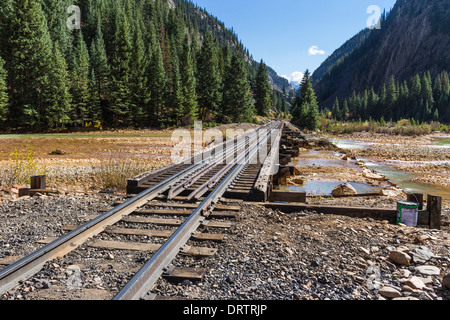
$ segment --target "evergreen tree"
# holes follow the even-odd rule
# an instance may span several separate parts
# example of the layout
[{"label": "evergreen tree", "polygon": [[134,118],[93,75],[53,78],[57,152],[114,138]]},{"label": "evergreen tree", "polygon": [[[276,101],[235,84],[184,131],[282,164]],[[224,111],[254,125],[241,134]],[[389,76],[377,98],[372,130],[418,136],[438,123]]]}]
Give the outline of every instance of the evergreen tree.
[{"label": "evergreen tree", "polygon": [[131,93],[130,83],[131,77],[131,68],[132,48],[130,34],[130,27],[125,12],[121,11],[116,18],[115,45],[115,49],[112,66],[112,77],[113,81],[112,85],[113,89],[113,98],[111,111],[113,112],[115,118],[114,123],[117,126],[121,122],[126,124],[130,121]]},{"label": "evergreen tree", "polygon": [[7,90],[6,79],[6,75],[7,75],[6,71],[4,67],[4,61],[0,56],[0,121],[5,121],[7,118],[8,111],[9,105],[9,99]]},{"label": "evergreen tree", "polygon": [[183,89],[184,102],[183,119],[184,124],[190,124],[194,122],[197,118],[198,112],[198,106],[196,90],[196,81],[194,71],[193,63],[191,55],[191,49],[189,43],[189,39],[187,35],[186,35],[183,46],[180,67],[181,81]]},{"label": "evergreen tree", "polygon": [[89,78],[89,56],[87,48],[82,35],[81,31],[78,31],[76,36],[77,42],[75,46],[75,52],[71,80],[72,104],[71,117],[73,121],[78,125],[84,126],[87,119],[87,114],[90,102],[91,102],[91,92]]},{"label": "evergreen tree", "polygon": [[203,45],[200,52],[197,67],[197,88],[198,100],[200,108],[200,117],[202,120],[206,120],[208,114],[213,117],[219,112],[219,107],[221,103],[222,97],[221,91],[222,83],[219,72],[219,65],[218,60],[217,45],[213,39],[211,33],[208,32],[205,37]]},{"label": "evergreen tree", "polygon": [[339,101],[337,97],[336,98],[336,99],[332,109],[332,118],[336,120],[340,120],[341,118],[341,114],[339,105]]},{"label": "evergreen tree", "polygon": [[111,71],[106,52],[101,23],[98,23],[95,37],[91,45],[91,52],[90,56],[91,60],[91,68],[93,72],[91,76],[92,90],[92,96],[91,97],[95,103],[99,103],[103,107],[101,111],[102,115],[99,120],[111,120],[107,118],[111,112],[110,112],[108,104],[110,102],[112,94],[111,91]]},{"label": "evergreen tree", "polygon": [[255,88],[255,101],[256,99],[255,105],[258,115],[263,116],[267,116],[269,113],[271,105],[270,97],[271,91],[271,87],[269,81],[267,71],[267,67],[261,59],[257,73],[255,83],[256,81]]},{"label": "evergreen tree", "polygon": [[130,103],[130,107],[131,119],[134,125],[138,125],[142,123],[144,108],[149,98],[146,89],[146,78],[145,71],[147,67],[146,51],[141,29],[141,19],[139,15],[134,32],[131,58],[130,69],[131,76],[130,81],[130,88],[131,92]]},{"label": "evergreen tree", "polygon": [[342,111],[342,117],[341,115],[342,120],[347,120],[349,115],[348,99],[344,99]]},{"label": "evergreen tree", "polygon": [[8,29],[9,36],[7,46],[9,51],[8,72],[9,86],[11,87],[10,114],[14,126],[19,126],[47,128],[45,113],[49,104],[57,103],[59,90],[55,91],[55,86],[49,78],[54,66],[52,50],[53,44],[48,31],[45,15],[43,13],[40,0],[28,0],[26,1],[15,1],[11,2],[12,17]]},{"label": "evergreen tree", "polygon": [[427,101],[430,105],[434,104],[433,92],[432,87],[432,83],[431,76],[429,72],[427,72],[423,75],[422,79],[421,94],[421,98],[425,101]]},{"label": "evergreen tree", "polygon": [[243,57],[241,53],[236,50],[232,58],[230,67],[226,71],[224,83],[223,106],[223,113],[234,121],[241,122],[250,121],[254,115],[255,109],[253,102],[253,98],[251,94]]},{"label": "evergreen tree", "polygon": [[49,74],[50,80],[54,94],[53,98],[49,101],[47,109],[45,113],[47,118],[46,121],[50,128],[59,127],[63,127],[70,123],[71,119],[70,117],[72,97],[70,93],[70,76],[68,70],[67,64],[59,47],[59,43],[55,43],[53,51],[53,67],[51,73]]},{"label": "evergreen tree", "polygon": [[304,127],[310,130],[316,130],[318,125],[319,113],[317,99],[314,90],[312,86],[312,80],[308,69],[306,71],[302,80],[300,89],[299,90],[300,94],[297,99],[296,103],[297,113],[301,116],[299,117],[293,118],[294,123],[298,124],[299,126]]},{"label": "evergreen tree", "polygon": [[155,123],[156,118],[160,115],[164,102],[166,83],[166,77],[165,72],[160,45],[156,44],[153,48],[152,55],[147,74],[149,86],[148,86],[150,94],[150,99],[147,112],[148,119],[150,123]]},{"label": "evergreen tree", "polygon": [[169,104],[172,111],[172,119],[175,120],[176,125],[181,125],[181,120],[183,116],[184,108],[183,103],[184,105],[183,89],[181,83],[181,79],[180,75],[178,59],[175,53],[172,58],[172,66],[170,83],[170,87],[169,96],[167,100]]}]

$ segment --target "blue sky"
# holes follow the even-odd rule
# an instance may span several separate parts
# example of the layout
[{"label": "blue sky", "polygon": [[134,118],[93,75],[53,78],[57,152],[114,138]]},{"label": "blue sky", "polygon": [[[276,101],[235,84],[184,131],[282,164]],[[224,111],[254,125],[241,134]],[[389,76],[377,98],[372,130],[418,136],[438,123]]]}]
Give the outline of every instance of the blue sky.
[{"label": "blue sky", "polygon": [[285,76],[291,80],[298,80],[307,68],[312,72],[330,55],[346,41],[366,27],[367,22],[374,12],[367,13],[369,6],[376,5],[382,10],[389,11],[394,5],[397,0],[316,0],[312,1],[301,0],[192,0],[192,2],[205,9],[211,14],[224,22],[227,28],[233,27],[239,38],[258,62],[261,58],[280,75]]}]

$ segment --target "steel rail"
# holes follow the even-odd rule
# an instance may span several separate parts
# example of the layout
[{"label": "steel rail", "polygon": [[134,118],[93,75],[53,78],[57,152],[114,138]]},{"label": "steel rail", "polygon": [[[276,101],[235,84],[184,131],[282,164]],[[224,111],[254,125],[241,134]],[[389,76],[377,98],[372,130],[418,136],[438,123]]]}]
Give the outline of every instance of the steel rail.
[{"label": "steel rail", "polygon": [[[135,211],[160,194],[164,192],[174,184],[186,178],[203,166],[216,155],[212,155],[190,166],[151,187],[105,213],[39,249],[29,255],[22,258],[1,270],[0,271],[0,295],[16,286],[19,282],[28,278],[40,270],[47,261],[63,256],[75,249],[80,245],[88,238],[100,233],[108,226],[120,221],[123,217]],[[236,143],[221,150],[219,154],[224,153],[235,147]]]},{"label": "steel rail", "polygon": [[[202,170],[198,173],[175,186],[170,189],[168,195],[168,200],[170,200],[192,185],[212,169],[218,166],[220,163],[219,161],[215,161],[207,167]],[[228,157],[234,153],[235,149],[243,147],[241,146],[247,143],[247,138],[252,139],[257,138],[260,130],[263,130],[258,128],[255,132],[248,136],[243,134],[238,141],[231,146],[228,146],[225,150],[228,148],[230,150],[224,152],[222,149],[219,154],[211,155],[218,158],[221,157],[224,159]],[[269,128],[272,126],[269,124]]]},{"label": "steel rail", "polygon": [[[230,186],[230,185],[252,159],[257,156],[259,149],[259,142],[246,156],[244,161],[235,165],[233,169],[205,199],[175,232],[137,273],[128,283],[114,298],[114,300],[137,300],[143,298],[164,272],[172,261],[189,239],[194,231],[204,222],[211,205],[215,204]],[[272,130],[269,130],[261,143],[267,141],[272,134]]]},{"label": "steel rail", "polygon": [[[223,168],[207,181],[200,186],[189,194],[187,198],[190,202],[193,198],[198,199],[209,189],[213,188],[213,187],[231,168],[233,166],[237,163],[245,158],[245,147],[243,151],[243,153],[238,151],[238,156],[233,158],[233,160]],[[249,149],[255,146],[259,146],[259,140],[255,137],[256,139],[250,143],[250,139],[245,141],[245,146],[246,148],[249,142]]]}]

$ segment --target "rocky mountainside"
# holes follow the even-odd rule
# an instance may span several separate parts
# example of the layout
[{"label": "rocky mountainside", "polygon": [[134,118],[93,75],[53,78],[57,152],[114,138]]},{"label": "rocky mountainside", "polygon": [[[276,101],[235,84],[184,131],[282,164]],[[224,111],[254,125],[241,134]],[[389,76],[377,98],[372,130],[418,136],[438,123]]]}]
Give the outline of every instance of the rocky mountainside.
[{"label": "rocky mountainside", "polygon": [[392,74],[399,81],[409,80],[412,76],[429,71],[433,77],[443,70],[450,69],[450,15],[450,2],[446,0],[432,0],[428,1],[412,0],[398,0],[391,12],[382,22],[381,29],[368,30],[364,31],[338,49],[316,72],[313,77],[316,81],[315,88],[322,107],[331,107],[336,97],[342,99],[351,95],[353,91],[359,92],[372,87],[378,92],[383,84],[387,84]]}]

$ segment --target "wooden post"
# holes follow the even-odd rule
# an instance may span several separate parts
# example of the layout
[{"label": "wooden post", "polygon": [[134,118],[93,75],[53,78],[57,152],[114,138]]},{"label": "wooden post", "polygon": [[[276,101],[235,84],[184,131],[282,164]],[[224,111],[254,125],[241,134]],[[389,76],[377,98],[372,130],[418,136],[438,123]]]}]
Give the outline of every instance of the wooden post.
[{"label": "wooden post", "polygon": [[423,210],[423,206],[424,202],[423,194],[415,193],[410,193],[408,194],[407,195],[407,201],[410,202],[418,203],[419,207],[418,208],[419,210]]},{"label": "wooden post", "polygon": [[42,190],[46,189],[46,176],[44,175],[40,176],[32,176],[31,179],[31,189],[38,189]]},{"label": "wooden post", "polygon": [[427,210],[429,213],[429,223],[430,229],[435,229],[440,230],[441,228],[441,220],[442,202],[442,198],[438,196],[428,195],[427,198]]}]

